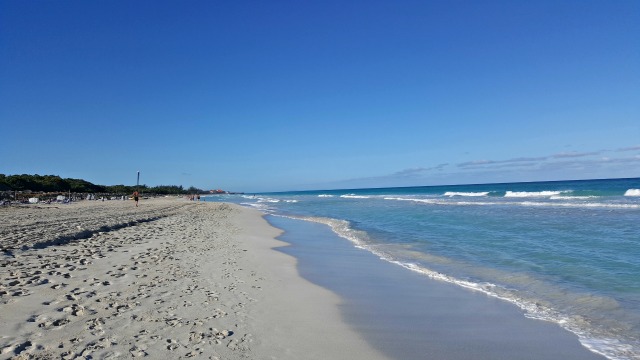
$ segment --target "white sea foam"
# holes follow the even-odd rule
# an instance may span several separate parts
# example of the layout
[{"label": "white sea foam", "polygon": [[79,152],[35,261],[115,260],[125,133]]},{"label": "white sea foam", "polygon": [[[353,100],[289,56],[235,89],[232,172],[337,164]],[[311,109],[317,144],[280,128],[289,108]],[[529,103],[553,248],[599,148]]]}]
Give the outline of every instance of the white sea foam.
[{"label": "white sea foam", "polygon": [[499,205],[503,205],[507,203],[490,202],[476,201],[453,201],[446,199],[435,199],[413,198],[391,197],[385,197],[384,200],[405,201],[409,201],[418,203],[435,205],[452,206],[478,206]]},{"label": "white sea foam", "polygon": [[582,200],[593,199],[598,198],[598,196],[551,196],[550,199],[553,200]]},{"label": "white sea foam", "polygon": [[489,192],[446,192],[445,191],[444,196],[455,197],[453,196],[473,197],[479,197],[488,196]]},{"label": "white sea foam", "polygon": [[363,248],[364,244],[362,240],[367,238],[366,232],[353,229],[348,221],[330,218],[318,217],[288,216],[282,215],[278,215],[280,216],[293,219],[301,220],[319,223],[327,225],[331,228],[333,232],[342,237],[350,241],[360,248]]},{"label": "white sea foam", "polygon": [[528,318],[554,322],[577,335],[581,343],[590,350],[613,360],[619,360],[628,359],[624,354],[632,353],[633,347],[627,344],[621,343],[618,339],[602,338],[592,333],[579,318],[564,315],[551,308],[531,299],[523,298],[513,291],[488,282],[480,283],[460,279],[418,265],[414,263],[397,261],[358,241],[359,247],[378,255],[382,260],[387,261],[423,275],[435,280],[451,283],[461,287],[480,292],[495,298],[512,303],[522,309]]},{"label": "white sea foam", "polygon": [[385,197],[382,199],[386,200],[405,201],[407,201],[430,204],[440,204],[445,205],[450,203],[449,201],[445,200],[432,199],[414,198],[391,197]]},{"label": "white sea foam", "polygon": [[370,197],[371,196],[367,196],[352,194],[345,194],[340,196],[341,198],[358,199],[369,199]]},{"label": "white sea foam", "polygon": [[477,206],[500,205],[504,205],[509,203],[492,202],[472,201],[453,201],[445,199],[436,199],[414,198],[392,197],[384,197],[384,200],[403,201],[407,201],[425,204],[437,205],[454,206]]},{"label": "white sea foam", "polygon": [[551,191],[529,192],[522,192],[506,191],[504,197],[524,198],[529,197],[548,197],[560,195],[560,194],[569,192],[571,191]]},{"label": "white sea foam", "polygon": [[625,192],[624,196],[640,196],[640,189],[629,189]]},{"label": "white sea foam", "polygon": [[600,203],[596,202],[586,203],[557,203],[543,202],[525,201],[517,204],[524,206],[541,207],[559,207],[582,208],[597,208],[620,209],[640,209],[640,204],[609,203]]},{"label": "white sea foam", "polygon": [[[618,203],[588,202],[565,202],[533,201],[509,202],[464,201],[454,201],[443,199],[404,198],[400,197],[384,197],[384,200],[405,201],[434,205],[453,206],[510,206],[539,207],[559,207],[582,208],[596,208],[619,209],[640,209],[640,204]],[[574,197],[566,197],[566,199],[574,199]]]},{"label": "white sea foam", "polygon": [[275,210],[271,208],[267,205],[262,203],[252,202],[254,203],[243,203],[245,202],[239,204],[242,205],[254,208],[265,213],[270,213],[274,211]]},{"label": "white sea foam", "polygon": [[334,195],[326,194],[322,194],[318,195],[318,197],[323,198],[330,198],[334,197]]}]

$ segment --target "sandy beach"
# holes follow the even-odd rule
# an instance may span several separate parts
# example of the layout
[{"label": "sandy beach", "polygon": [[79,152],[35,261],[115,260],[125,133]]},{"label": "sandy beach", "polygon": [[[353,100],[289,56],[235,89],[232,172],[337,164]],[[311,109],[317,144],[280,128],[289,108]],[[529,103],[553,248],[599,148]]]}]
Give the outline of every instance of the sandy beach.
[{"label": "sandy beach", "polygon": [[191,358],[214,359],[421,359],[605,359],[580,345],[576,336],[552,323],[528,319],[512,304],[416,274],[378,258],[334,234],[326,225],[267,215],[256,210],[226,203],[196,202],[175,198],[143,200],[137,209],[131,201],[87,201],[70,204],[0,207],[2,258],[0,264],[0,359],[116,359],[138,357],[165,359]]},{"label": "sandy beach", "polygon": [[227,204],[194,202],[174,198],[143,200],[137,209],[132,201],[82,202],[65,205],[35,205],[0,208],[0,246],[3,251],[0,266],[0,359],[95,358],[129,358],[133,357],[227,359],[380,359],[385,358],[342,320],[338,307],[340,300],[335,294],[309,282],[298,275],[295,258],[271,248],[286,244],[274,239],[281,232],[268,224],[257,211]]}]

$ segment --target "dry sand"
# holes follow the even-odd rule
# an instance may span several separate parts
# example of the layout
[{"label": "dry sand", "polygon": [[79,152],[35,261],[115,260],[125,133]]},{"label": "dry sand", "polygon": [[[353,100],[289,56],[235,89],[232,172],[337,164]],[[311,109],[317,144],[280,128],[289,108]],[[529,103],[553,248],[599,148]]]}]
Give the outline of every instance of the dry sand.
[{"label": "dry sand", "polygon": [[339,299],[334,294],[303,279],[298,274],[294,258],[272,249],[286,244],[273,239],[281,232],[267,224],[259,212],[228,204],[191,202],[181,199],[142,200],[139,208],[135,208],[132,201],[83,202],[66,205],[36,205],[0,208],[0,321],[0,358],[120,358],[143,357],[166,359],[183,358],[232,359],[383,359],[382,355],[374,350],[341,319],[338,309]]}]

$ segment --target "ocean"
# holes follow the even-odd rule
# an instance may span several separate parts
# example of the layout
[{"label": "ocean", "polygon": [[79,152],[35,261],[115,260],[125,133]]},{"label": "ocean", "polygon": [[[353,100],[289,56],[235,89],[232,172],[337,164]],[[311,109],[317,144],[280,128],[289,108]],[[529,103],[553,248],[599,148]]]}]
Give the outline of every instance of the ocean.
[{"label": "ocean", "polygon": [[341,237],[391,263],[428,277],[478,291],[517,305],[527,317],[554,322],[578,336],[584,346],[611,359],[640,359],[640,178],[619,179],[466,185],[306,191],[237,195],[218,195],[206,197],[206,201],[224,201],[254,207],[268,214],[325,224]]}]

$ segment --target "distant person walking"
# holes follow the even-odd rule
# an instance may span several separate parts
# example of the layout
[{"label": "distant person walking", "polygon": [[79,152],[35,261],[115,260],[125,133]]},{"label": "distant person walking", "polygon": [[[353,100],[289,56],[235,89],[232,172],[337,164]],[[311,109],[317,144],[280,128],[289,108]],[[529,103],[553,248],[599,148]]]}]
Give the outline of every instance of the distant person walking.
[{"label": "distant person walking", "polygon": [[135,206],[138,207],[139,195],[139,194],[137,190],[133,192],[133,198],[135,202]]}]

